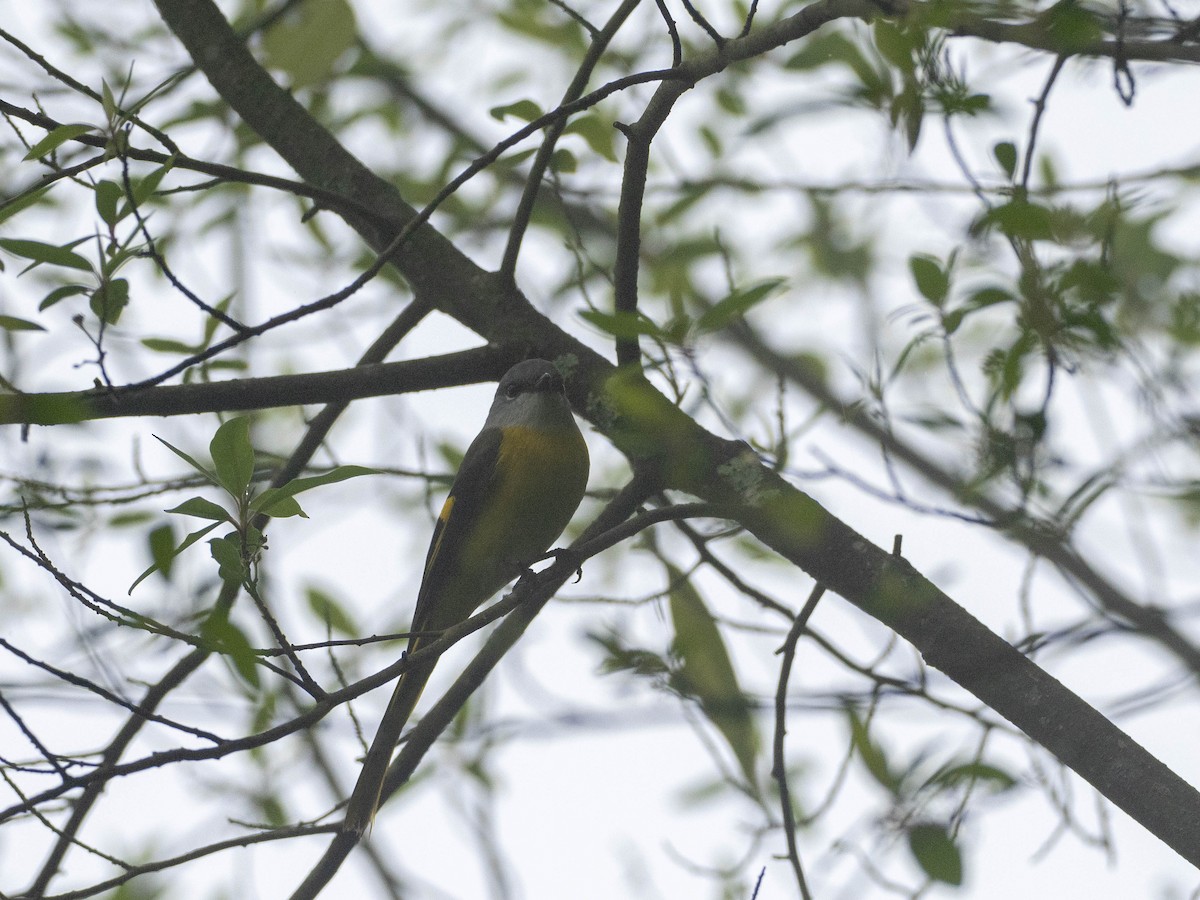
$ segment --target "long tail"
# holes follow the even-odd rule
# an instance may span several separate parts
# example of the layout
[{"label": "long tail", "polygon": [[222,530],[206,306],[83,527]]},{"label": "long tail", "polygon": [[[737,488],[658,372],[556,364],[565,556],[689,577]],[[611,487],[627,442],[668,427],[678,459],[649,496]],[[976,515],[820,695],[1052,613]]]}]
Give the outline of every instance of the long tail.
[{"label": "long tail", "polygon": [[[341,830],[361,836],[372,822],[378,805],[383,782],[398,740],[417,703],[434,668],[434,661],[410,669],[404,673],[396,687],[363,763],[358,779],[349,799]],[[416,649],[416,640],[409,647],[411,653]]]}]

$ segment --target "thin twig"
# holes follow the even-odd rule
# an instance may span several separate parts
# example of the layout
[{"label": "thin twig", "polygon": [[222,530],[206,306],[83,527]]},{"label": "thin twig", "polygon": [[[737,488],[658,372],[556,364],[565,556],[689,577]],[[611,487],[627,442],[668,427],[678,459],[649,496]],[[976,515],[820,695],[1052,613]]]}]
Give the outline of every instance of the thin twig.
[{"label": "thin twig", "polygon": [[788,849],[788,854],[802,898],[812,900],[800,859],[796,836],[796,824],[788,783],[784,743],[786,731],[787,686],[795,656],[798,641],[805,631],[808,621],[825,591],[824,586],[818,583],[813,589],[800,613],[796,617],[781,649],[782,659],[775,701],[775,720],[773,774],[778,784],[783,822]]}]

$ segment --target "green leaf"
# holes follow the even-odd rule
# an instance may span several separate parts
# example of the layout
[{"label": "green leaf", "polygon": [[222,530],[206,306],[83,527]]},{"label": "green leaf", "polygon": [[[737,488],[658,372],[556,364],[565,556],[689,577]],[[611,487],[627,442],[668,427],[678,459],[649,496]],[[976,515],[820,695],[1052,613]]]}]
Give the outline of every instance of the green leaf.
[{"label": "green leaf", "polygon": [[564,130],[564,134],[576,134],[582,138],[593,152],[612,162],[616,162],[615,138],[616,130],[610,122],[602,119],[599,115],[585,115],[571,120]]},{"label": "green leaf", "polygon": [[0,239],[0,247],[17,256],[32,260],[36,264],[56,265],[88,272],[93,271],[92,265],[87,259],[64,246],[58,246],[37,241],[24,239],[7,239]]},{"label": "green leaf", "polygon": [[337,467],[321,475],[296,478],[278,488],[270,488],[251,500],[248,508],[254,513],[265,512],[267,506],[273,506],[285,497],[291,497],[314,488],[366,475],[379,474],[379,470],[362,466],[349,465]]},{"label": "green leaf", "polygon": [[4,315],[0,315],[0,330],[11,331],[46,331],[44,327],[34,322],[12,316]]},{"label": "green leaf", "polygon": [[540,106],[532,100],[522,99],[509,104],[493,107],[489,110],[489,114],[498,121],[502,121],[510,116],[526,122],[531,122],[541,117],[544,113]]},{"label": "green leaf", "polygon": [[214,473],[204,466],[200,464],[193,458],[189,455],[160,437],[153,435],[157,440],[186,462],[195,470],[203,475],[211,482],[216,485],[220,486],[220,483]]},{"label": "green leaf", "polygon": [[0,224],[20,212],[38,203],[54,184],[36,190],[19,196],[0,205]]},{"label": "green leaf", "polygon": [[676,569],[668,565],[667,570],[671,582],[670,607],[674,632],[673,650],[683,663],[673,683],[686,694],[697,698],[704,713],[726,740],[739,763],[748,784],[757,788],[756,759],[758,748],[758,735],[749,705],[737,682],[736,675],[718,626],[691,582]]},{"label": "green leaf", "polygon": [[912,826],[907,829],[907,836],[910,850],[921,869],[932,879],[946,884],[958,886],[962,884],[963,868],[961,853],[946,828],[940,824],[924,823]]},{"label": "green leaf", "polygon": [[906,74],[914,71],[913,55],[916,45],[912,34],[905,31],[885,19],[875,19],[873,27],[874,41],[883,58]]},{"label": "green leaf", "polygon": [[[209,346],[217,330],[221,323],[216,317],[206,316],[204,327],[204,338],[199,349],[204,349]],[[215,305],[215,309],[223,313],[227,313],[231,305],[234,298],[234,294],[229,294]]]},{"label": "green leaf", "polygon": [[89,303],[92,312],[107,325],[116,325],[123,311],[129,303],[129,284],[127,280],[122,278],[116,278],[104,283],[90,294]]},{"label": "green leaf", "polygon": [[977,309],[985,307],[1014,301],[1016,297],[1009,291],[1000,287],[984,287],[973,292],[970,296],[969,306],[973,309]]},{"label": "green leaf", "polygon": [[244,583],[249,573],[243,553],[242,543],[235,531],[221,537],[208,540],[211,557],[218,563],[218,574],[222,581],[227,585],[235,586]]},{"label": "green leaf", "polygon": [[343,54],[355,45],[357,33],[354,11],[346,0],[307,0],[269,29],[263,37],[262,46],[267,67],[286,72],[293,88],[300,88],[327,81],[334,72],[336,64]]},{"label": "green leaf", "polygon": [[9,409],[19,412],[19,421],[35,424],[63,424],[80,422],[94,417],[93,411],[80,397],[68,394],[22,395],[7,394],[3,396],[5,404]]},{"label": "green leaf", "polygon": [[943,330],[947,335],[952,335],[957,331],[966,315],[968,310],[961,308],[944,312],[941,318],[941,322]]},{"label": "green leaf", "polygon": [[928,300],[936,306],[940,307],[944,303],[949,291],[949,276],[945,273],[936,259],[923,255],[914,255],[909,258],[909,267],[919,292]]},{"label": "green leaf", "polygon": [[71,284],[58,287],[46,295],[39,304],[38,310],[42,311],[54,305],[66,297],[88,293],[89,289],[85,285]]},{"label": "green leaf", "polygon": [[662,329],[641,312],[628,312],[608,313],[597,310],[584,310],[579,313],[580,317],[609,334],[622,339],[630,339],[643,335],[650,335],[660,338],[664,337]]},{"label": "green leaf", "polygon": [[884,89],[883,76],[868,60],[856,43],[836,32],[821,31],[809,37],[797,52],[785,64],[788,69],[806,71],[832,63],[840,63],[848,67],[856,76],[867,94],[873,96],[881,94]]},{"label": "green leaf", "polygon": [[538,149],[534,148],[529,148],[524,150],[518,151],[504,156],[503,159],[505,163],[513,166],[535,155]]},{"label": "green leaf", "polygon": [[348,636],[357,636],[359,632],[353,620],[344,607],[329,594],[315,587],[308,587],[305,592],[306,599],[309,607],[319,620],[327,624],[331,631]]},{"label": "green leaf", "polygon": [[[229,659],[238,675],[251,686],[257,689],[261,686],[257,663],[257,656],[252,645],[242,630],[228,620],[227,614],[218,614],[215,610],[205,621],[201,628],[200,635],[210,649],[221,654]],[[220,543],[221,538],[211,543]]]},{"label": "green leaf", "polygon": [[198,352],[199,348],[173,339],[151,338],[145,338],[140,342],[144,347],[155,352],[188,355]]},{"label": "green leaf", "polygon": [[985,224],[997,227],[1004,233],[1012,237],[1030,240],[1048,240],[1054,237],[1052,214],[1048,208],[1020,200],[1013,200],[1007,203],[989,210],[983,220]]},{"label": "green leaf", "polygon": [[147,539],[151,557],[154,567],[162,574],[165,579],[170,579],[174,561],[177,554],[175,541],[174,530],[170,524],[163,524],[149,531]]},{"label": "green leaf", "polygon": [[[214,522],[197,531],[191,533],[171,552],[169,558],[172,560],[182,552],[197,542],[222,523]],[[127,593],[131,594],[134,589],[146,578],[161,567],[161,562],[156,558],[154,563],[138,576],[128,589]]]},{"label": "green leaf", "polygon": [[[143,178],[133,183],[133,199],[139,209],[157,190],[162,180],[173,168],[176,158],[172,156],[167,161]],[[116,215],[118,222],[130,214],[131,207],[126,198]]]},{"label": "green leaf", "polygon": [[283,518],[297,516],[309,518],[294,497],[282,494],[279,489],[269,488],[260,495],[263,499],[252,507],[256,513],[275,518]]},{"label": "green leaf", "polygon": [[998,794],[1009,790],[1016,786],[1017,780],[1006,771],[995,766],[980,761],[952,766],[939,772],[934,779],[936,783],[953,786],[963,783],[987,782]]},{"label": "green leaf", "polygon": [[243,415],[228,420],[220,426],[211,441],[209,448],[218,481],[232,496],[240,500],[244,495],[253,477],[255,460],[249,434],[250,418]]},{"label": "green leaf", "polygon": [[891,114],[893,125],[898,123],[902,125],[907,141],[910,154],[914,152],[920,138],[925,112],[925,104],[922,92],[917,84],[914,82],[907,85],[892,103]]},{"label": "green leaf", "polygon": [[104,114],[107,121],[111,122],[115,121],[118,115],[118,109],[116,101],[111,89],[106,79],[102,79],[101,101]]},{"label": "green leaf", "polygon": [[117,209],[124,195],[123,189],[113,181],[104,180],[97,183],[94,189],[96,210],[102,221],[111,227],[117,223],[118,219]]},{"label": "green leaf", "polygon": [[574,173],[577,169],[577,161],[574,155],[570,150],[564,148],[560,148],[555,150],[551,158],[551,167],[553,171],[561,173]]},{"label": "green leaf", "polygon": [[86,124],[63,124],[50,131],[47,136],[33,146],[23,158],[24,161],[40,158],[49,154],[68,141],[94,130],[94,126]]},{"label": "green leaf", "polygon": [[127,527],[133,525],[140,525],[151,521],[155,518],[155,514],[148,511],[134,510],[114,514],[108,519],[109,526],[114,528]]},{"label": "green leaf", "polygon": [[1100,22],[1095,14],[1081,7],[1076,0],[1061,0],[1038,17],[1037,21],[1045,30],[1055,45],[1055,49],[1064,55],[1081,51],[1103,38],[1103,32]]},{"label": "green leaf", "polygon": [[1017,162],[1017,151],[1015,146],[1012,142],[1005,141],[994,144],[993,151],[993,156],[1004,171],[1010,180],[1014,178]]},{"label": "green leaf", "polygon": [[190,498],[173,508],[164,511],[168,513],[191,516],[213,520],[233,522],[233,517],[228,511],[219,505],[205,498],[197,496]]},{"label": "green leaf", "polygon": [[742,316],[753,307],[766,299],[787,281],[782,278],[771,278],[759,282],[748,287],[736,289],[703,313],[696,322],[697,329],[702,333],[718,332],[735,319]]},{"label": "green leaf", "polygon": [[857,750],[868,771],[876,781],[894,795],[898,794],[899,780],[892,772],[882,748],[871,739],[866,726],[852,707],[847,705],[846,712],[851,731],[851,743]]}]

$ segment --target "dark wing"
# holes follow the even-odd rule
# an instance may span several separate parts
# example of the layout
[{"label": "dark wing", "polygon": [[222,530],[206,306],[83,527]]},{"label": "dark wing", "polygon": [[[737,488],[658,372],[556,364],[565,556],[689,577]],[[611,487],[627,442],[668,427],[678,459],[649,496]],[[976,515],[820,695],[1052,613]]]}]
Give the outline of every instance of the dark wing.
[{"label": "dark wing", "polygon": [[492,487],[501,440],[501,429],[489,427],[480,432],[468,448],[436,524],[427,556],[423,578],[413,618],[412,630],[421,631],[430,617],[433,598],[438,597],[449,573],[454,570],[463,538],[467,534]]}]

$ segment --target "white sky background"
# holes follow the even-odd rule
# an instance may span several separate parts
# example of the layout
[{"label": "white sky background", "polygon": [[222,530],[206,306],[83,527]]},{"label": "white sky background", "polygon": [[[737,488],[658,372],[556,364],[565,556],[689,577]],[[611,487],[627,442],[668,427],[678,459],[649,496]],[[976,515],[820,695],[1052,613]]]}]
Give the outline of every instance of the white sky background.
[{"label": "white sky background", "polygon": [[[680,797],[716,774],[677,703],[621,676],[598,677],[599,652],[579,635],[620,621],[642,645],[662,649],[670,635],[661,608],[555,602],[488,685],[485,732],[505,739],[492,773],[499,785],[495,821],[515,897],[715,897],[713,882],[685,864],[735,863],[752,847],[744,829],[756,813],[734,799],[687,808]],[[425,516],[398,530],[400,501],[422,491],[414,480],[373,478],[311,494],[304,504],[312,519],[272,525],[270,539],[277,608],[312,582],[337,591],[369,632],[400,630],[409,614],[429,528]],[[1194,870],[1117,810],[1108,811],[1116,859],[1065,835],[1041,862],[1030,861],[1058,824],[1042,793],[1029,790],[982,805],[963,831],[968,880],[960,892],[934,888],[931,897],[1184,897],[1198,884]],[[1132,110],[1115,98],[1106,65],[1070,63],[1056,90],[1041,133],[1065,180],[1089,181],[1197,161],[1194,127],[1180,128],[1180,110],[1200,94],[1196,70],[1158,71],[1135,65],[1139,94]],[[990,627],[1008,637],[1025,633],[1016,609],[1025,557],[985,531],[874,500],[841,478],[804,480],[803,488],[872,541],[884,546],[903,533],[905,556]],[[733,147],[728,165],[805,181],[878,180],[901,176],[960,181],[933,117],[913,160],[874,115],[864,112],[810,126],[802,116],[769,158],[752,138]],[[433,897],[494,897],[463,814],[481,797],[469,781],[433,771],[452,763],[436,750],[425,763],[426,779],[380,815],[372,839]],[[175,853],[224,831],[226,810],[210,801],[222,785],[254,783],[239,760],[116,782],[83,837],[116,853]],[[408,63],[426,90],[458,108],[461,120],[500,138],[509,130],[485,114],[499,99],[482,90],[498,67],[521,65],[522,58],[468,30],[448,49],[395,4],[356,5],[361,32]],[[333,435],[343,462],[439,468],[432,440],[468,441],[481,420],[492,390],[483,386],[414,398],[361,401]],[[106,455],[132,481],[135,457],[150,478],[181,473],[176,461],[151,435],[202,452],[215,418],[97,422],[82,429],[35,429],[26,445],[5,433],[3,470],[34,473],[42,456],[73,445]],[[800,847],[816,896],[825,899],[891,896],[859,873],[858,851],[878,861],[895,848],[874,844],[873,822],[887,811],[885,798],[855,762],[853,778],[819,829],[802,834]],[[851,231],[879,237],[888,275],[871,284],[884,317],[917,302],[904,262],[912,251],[942,251],[971,207],[954,200],[866,197]],[[844,720],[811,700],[851,684],[810,644],[803,644],[792,683],[791,757],[811,772],[793,786],[805,806],[822,798],[847,744]],[[1166,572],[1148,583],[1117,504],[1106,503],[1082,537],[1094,560],[1134,593],[1162,585],[1173,599],[1190,599],[1198,571],[1195,538],[1160,508],[1149,508]],[[172,896],[285,897],[327,842],[316,838],[215,856],[187,867]],[[759,311],[780,346],[831,347],[829,357],[865,366],[857,301],[845,290],[793,282],[790,293]],[[1047,653],[1038,660],[1099,709],[1176,671],[1156,645],[1110,638],[1080,654]],[[329,320],[272,336],[268,363],[315,370],[347,365],[395,307],[395,292],[379,280],[366,288],[332,341]],[[278,259],[242,292],[250,322],[342,286],[346,271],[315,274],[280,257],[276,229],[293,228],[294,209],[284,201],[244,229],[245,256],[268,252]],[[118,535],[39,534],[47,552],[95,590],[119,600],[146,562],[144,547]],[[5,585],[27,585],[27,608],[7,617],[14,643],[32,650],[74,646],[65,630],[94,627],[39,577],[5,556],[1,564]],[[1186,780],[1200,784],[1200,715],[1191,695],[1117,721]],[[917,701],[892,702],[881,712],[879,735],[898,763],[924,750],[972,752],[976,733]],[[29,336],[4,353],[26,390],[66,389],[90,383],[85,342],[47,352],[49,338]],[[820,469],[815,450],[878,487],[888,485],[876,451],[828,420],[795,444],[792,465],[801,474]],[[642,598],[664,587],[662,571],[644,553],[629,553],[619,566],[595,559],[563,597]],[[93,705],[48,695],[30,722],[66,753],[106,739],[112,720]],[[1017,108],[1039,91],[1049,65],[977,46],[969,66]],[[837,597],[827,596],[812,625],[864,662],[888,644],[887,631]],[[203,706],[227,692],[212,661],[170,705],[167,713],[217,730],[242,720],[242,709]],[[0,21],[90,85],[101,74],[73,61],[31,4],[0,0]],[[239,284],[229,248],[205,246],[204,254],[177,251],[171,260],[202,297],[218,298]],[[0,831],[0,892],[25,884],[15,873],[41,863],[45,834],[34,826]],[[522,286],[537,303],[564,265],[556,243],[533,231],[522,265]],[[186,610],[210,575],[201,551],[173,587],[146,583],[140,602]],[[296,816],[317,815],[328,796],[306,766],[272,769]],[[753,851],[750,881],[764,865],[763,899],[795,895],[777,831]],[[1036,580],[1035,621],[1043,628],[1073,622],[1084,610],[1052,575]],[[703,361],[726,403],[751,392],[742,358],[715,344],[703,348]],[[758,658],[763,642],[731,633],[739,676],[760,694],[772,694],[777,660]],[[474,345],[476,338],[439,318],[423,324],[393,358]],[[812,585],[787,567],[743,561],[746,577],[798,608]],[[709,213],[729,231],[756,228],[769,216],[796,215],[802,203],[776,199]],[[83,235],[93,227],[91,209],[69,210],[34,235],[27,215],[0,226],[0,236]],[[32,318],[40,293],[11,266],[0,278],[0,312]],[[735,621],[777,627],[718,582],[704,581],[712,610]],[[105,640],[93,673],[128,668],[144,643],[134,634]],[[994,140],[1024,141],[1026,116],[1017,130],[980,124],[962,141],[980,168]],[[356,746],[350,721],[337,714],[323,724],[349,787]],[[255,440],[285,452],[301,428],[295,410],[267,416]],[[594,486],[618,484],[619,460],[601,438],[589,432]],[[174,329],[183,302],[170,296],[159,310],[135,303],[129,324]],[[1022,742],[998,734],[988,759],[1028,776],[1030,759]],[[371,896],[372,877],[352,861],[329,890],[329,896]],[[685,174],[700,161],[669,130],[655,146]],[[389,146],[362,130],[346,135],[347,144],[369,162],[387,157]],[[808,75],[761,87],[768,97],[820,93]],[[886,359],[911,336],[907,315],[886,318]],[[888,876],[914,887],[920,879],[901,848],[886,860]],[[1077,813],[1092,831],[1097,817],[1089,787],[1071,777]],[[0,83],[8,91],[32,70],[0,50]],[[191,131],[184,146],[196,156],[224,153],[223,139]],[[605,353],[608,343],[560,307],[555,319]],[[383,689],[354,705],[368,731],[387,700]],[[103,869],[76,852],[60,889]],[[1173,220],[1171,237],[1194,253],[1196,216]],[[310,615],[295,612],[289,633],[295,640],[320,640]],[[0,756],[26,754],[10,723],[0,724]],[[969,706],[971,698],[931,672],[936,695]],[[793,322],[778,315],[807,290],[820,293]],[[902,477],[914,498],[949,504],[913,477]],[[1067,424],[1091,440],[1087,414],[1064,406]],[[565,82],[546,72],[540,103],[549,106]],[[348,264],[359,248],[327,214],[320,220],[345,243]],[[0,685],[28,677],[23,666],[0,662]],[[1130,412],[1108,389],[1103,398],[1118,426]],[[903,645],[893,650],[896,672],[910,672],[913,652]],[[147,733],[134,756],[178,738]],[[435,678],[448,679],[469,648],[444,660]],[[128,823],[163,821],[151,843]],[[137,65],[166,71],[180,60],[138,59]],[[144,280],[145,296],[168,296],[162,280]],[[252,167],[290,174],[263,152]],[[117,15],[153,17],[150,5],[130,5]],[[848,392],[857,388],[847,367],[833,371]],[[803,400],[792,400],[794,425],[811,412]],[[145,660],[145,677],[166,669],[167,659]],[[485,267],[497,263],[496,247],[474,253]],[[683,101],[676,114],[684,121],[701,108]],[[48,476],[86,481],[87,472],[55,472]],[[637,105],[621,100],[619,113],[632,119]],[[48,94],[50,114],[71,120]],[[51,312],[64,322],[72,312],[65,303]],[[585,716],[582,728],[561,720]]]}]

